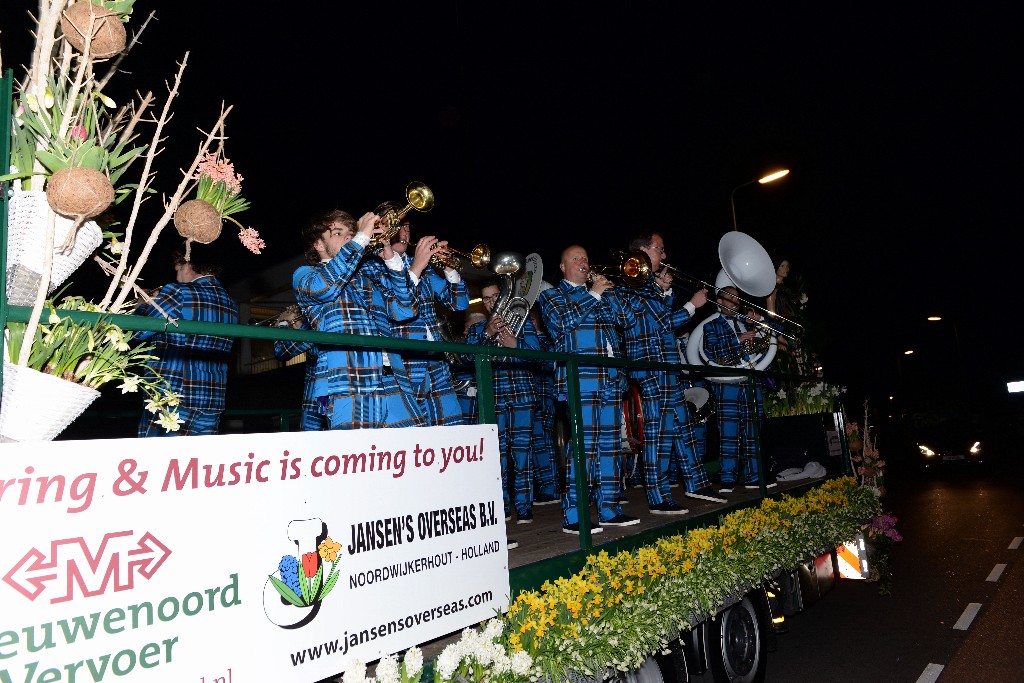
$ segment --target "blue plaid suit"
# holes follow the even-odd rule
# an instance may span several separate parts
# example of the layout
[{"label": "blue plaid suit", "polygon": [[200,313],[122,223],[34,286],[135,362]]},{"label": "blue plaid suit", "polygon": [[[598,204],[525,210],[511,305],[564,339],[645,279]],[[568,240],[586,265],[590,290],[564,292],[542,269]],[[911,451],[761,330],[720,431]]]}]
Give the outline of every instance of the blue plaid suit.
[{"label": "blue plaid suit", "polygon": [[[640,388],[644,421],[644,482],[649,506],[672,501],[670,471],[675,460],[683,473],[687,491],[695,491],[708,485],[708,477],[698,455],[692,419],[687,409],[677,373],[653,369],[631,369],[630,374]],[[689,321],[694,307],[688,302],[681,308],[673,309],[673,294],[663,295],[661,288],[650,279],[640,289],[623,291],[622,296],[627,308],[636,321],[634,326],[624,331],[626,356],[631,359],[679,364],[680,358],[674,332]]]},{"label": "blue plaid suit", "polygon": [[[428,425],[460,425],[469,423],[455,390],[452,370],[445,356],[437,352],[403,351],[401,357],[409,375],[413,396]],[[454,311],[466,310],[469,305],[469,294],[467,284],[459,277],[457,282],[452,282],[442,276],[431,266],[424,271],[418,281],[410,274],[415,283],[419,315],[412,320],[391,323],[392,336],[411,339],[443,341],[446,335],[435,306],[440,305]],[[413,260],[403,253],[403,261],[408,269]]]},{"label": "blue plaid suit", "polygon": [[[345,244],[334,258],[313,266],[301,266],[292,276],[297,302],[310,326],[317,331],[389,337],[391,321],[408,321],[417,315],[416,297],[406,270],[393,270],[382,265],[382,272],[374,274],[371,267],[360,266],[365,250],[356,237]],[[333,429],[415,426],[422,424],[422,418],[407,391],[408,381],[398,354],[389,352],[390,368],[384,368],[384,352],[375,348],[318,345],[315,393]]]},{"label": "blue plaid suit", "polygon": [[[721,484],[726,485],[738,483],[755,484],[759,482],[757,441],[754,432],[754,420],[763,420],[763,397],[758,384],[755,397],[756,413],[751,410],[748,383],[745,379],[737,383],[709,382],[716,402],[716,418],[719,434],[721,457]],[[737,334],[730,325],[724,313],[704,324],[704,352],[711,360],[732,356],[748,361],[749,357],[743,353]],[[743,469],[737,472],[738,462],[742,454],[744,461]]]},{"label": "blue plaid suit", "polygon": [[[502,485],[506,516],[510,510],[510,493],[508,487],[508,462],[512,461],[514,486],[511,496],[517,514],[524,515],[532,509],[533,494],[532,487],[532,442],[537,400],[532,371],[538,361],[520,358],[500,357],[493,361],[493,385],[501,460]],[[536,350],[542,350],[536,328],[528,316],[517,339],[517,348]],[[466,343],[476,345],[492,344],[485,335],[486,321],[481,321],[468,328]]]},{"label": "blue plaid suit", "polygon": [[[306,353],[303,397],[301,402],[300,431],[318,431],[325,428],[323,417],[315,394],[316,384],[317,349],[315,343],[298,341],[274,340],[274,356],[279,360],[286,361]],[[300,329],[310,329],[303,323]]]},{"label": "blue plaid suit", "polygon": [[[533,462],[535,493],[546,496],[555,496],[559,495],[557,477],[559,469],[554,441],[556,404],[555,389],[554,365],[550,360],[539,364],[534,371],[534,381],[537,398],[537,415],[534,421],[533,440]],[[542,349],[546,351],[553,351],[553,342],[544,330],[537,330]]]},{"label": "blue plaid suit", "polygon": [[[579,370],[584,445],[591,497],[598,506],[601,520],[609,520],[623,513],[620,503],[622,395],[626,385],[625,375],[619,368],[599,365],[580,365]],[[616,327],[631,327],[635,322],[627,316],[615,290],[607,290],[600,299],[590,293],[586,286],[576,286],[564,279],[556,286],[541,292],[538,301],[544,325],[553,338],[555,351],[595,356],[621,355],[621,340]],[[567,454],[567,489],[563,501],[563,524],[579,523],[575,484],[575,476],[570,444]],[[556,364],[556,392],[561,396],[567,393],[565,363]]]},{"label": "blue plaid suit", "polygon": [[[167,432],[153,421],[153,414],[144,411],[138,429],[138,437],[207,434],[218,434],[220,416],[224,409],[229,359],[234,340],[230,337],[163,332],[143,331],[137,333],[136,338],[150,341],[155,347],[153,354],[160,357],[147,365],[164,377],[181,401],[179,414],[184,420],[177,432]],[[153,298],[155,304],[173,318],[183,320],[234,324],[238,323],[237,306],[217,279],[211,275],[204,275],[188,283],[171,283],[164,285]],[[144,302],[136,310],[137,314],[158,318],[163,316],[154,306]]]}]

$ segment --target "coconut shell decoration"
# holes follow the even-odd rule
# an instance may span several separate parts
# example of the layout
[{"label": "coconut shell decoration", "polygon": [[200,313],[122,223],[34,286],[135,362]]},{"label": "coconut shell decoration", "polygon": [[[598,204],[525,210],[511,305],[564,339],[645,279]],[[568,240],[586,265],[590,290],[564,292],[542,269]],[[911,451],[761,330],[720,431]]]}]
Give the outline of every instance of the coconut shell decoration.
[{"label": "coconut shell decoration", "polygon": [[52,174],[46,185],[46,194],[49,205],[57,213],[65,217],[87,219],[97,216],[109,207],[115,196],[114,188],[106,175],[98,170],[79,167],[70,167],[59,170]]},{"label": "coconut shell decoration", "polygon": [[194,241],[203,244],[208,244],[217,239],[221,233],[222,225],[222,217],[215,207],[208,202],[198,199],[194,199],[181,204],[175,212],[174,217],[175,226],[179,234],[186,239],[186,246],[185,259],[189,260],[190,244]]},{"label": "coconut shell decoration", "polygon": [[80,52],[85,53],[87,38],[91,33],[90,52],[91,57],[97,59],[105,59],[115,56],[124,50],[126,43],[126,30],[117,13],[104,7],[92,3],[87,0],[79,0],[62,13],[60,22],[62,31],[68,43]]}]

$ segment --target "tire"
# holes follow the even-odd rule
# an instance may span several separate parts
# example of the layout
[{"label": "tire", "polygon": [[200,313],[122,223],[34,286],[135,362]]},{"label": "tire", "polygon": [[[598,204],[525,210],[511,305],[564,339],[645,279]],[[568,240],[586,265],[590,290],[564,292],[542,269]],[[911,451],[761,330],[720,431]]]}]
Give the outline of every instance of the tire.
[{"label": "tire", "polygon": [[648,657],[638,669],[626,672],[616,672],[613,677],[604,679],[606,682],[621,683],[672,683],[673,678],[667,680],[663,675],[662,670],[657,660],[653,657]]},{"label": "tire", "polygon": [[714,683],[761,683],[765,680],[767,657],[764,624],[749,596],[745,596],[742,600],[702,625],[709,631],[705,634],[709,672]]}]

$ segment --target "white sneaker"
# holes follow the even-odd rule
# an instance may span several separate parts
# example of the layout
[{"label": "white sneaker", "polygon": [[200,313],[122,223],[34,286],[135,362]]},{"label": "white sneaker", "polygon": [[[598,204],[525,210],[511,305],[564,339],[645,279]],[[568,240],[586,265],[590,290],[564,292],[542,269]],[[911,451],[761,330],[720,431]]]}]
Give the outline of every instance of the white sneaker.
[{"label": "white sneaker", "polygon": [[507,549],[509,550],[517,548],[519,545],[518,541],[509,539],[507,542]]}]

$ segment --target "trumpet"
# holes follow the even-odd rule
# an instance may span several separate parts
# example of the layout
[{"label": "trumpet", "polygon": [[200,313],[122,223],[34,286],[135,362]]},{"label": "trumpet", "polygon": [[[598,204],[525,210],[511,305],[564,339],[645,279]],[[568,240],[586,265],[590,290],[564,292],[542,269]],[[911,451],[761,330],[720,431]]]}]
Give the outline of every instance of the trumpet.
[{"label": "trumpet", "polygon": [[[463,265],[459,257],[468,259],[475,268],[484,268],[490,263],[491,255],[489,247],[484,244],[477,244],[470,252],[466,253],[447,246],[431,256],[431,264],[438,269],[453,269],[461,272]],[[409,241],[405,240],[404,243],[410,247],[416,247],[419,241]],[[436,243],[432,249],[437,249]]]},{"label": "trumpet", "polygon": [[377,222],[377,227],[383,227],[384,231],[373,236],[366,248],[378,248],[390,243],[399,231],[404,217],[412,209],[423,212],[429,212],[434,207],[434,196],[431,190],[424,184],[416,180],[407,185],[406,190],[407,205],[398,208],[394,202],[384,202],[376,208],[383,211]]}]

